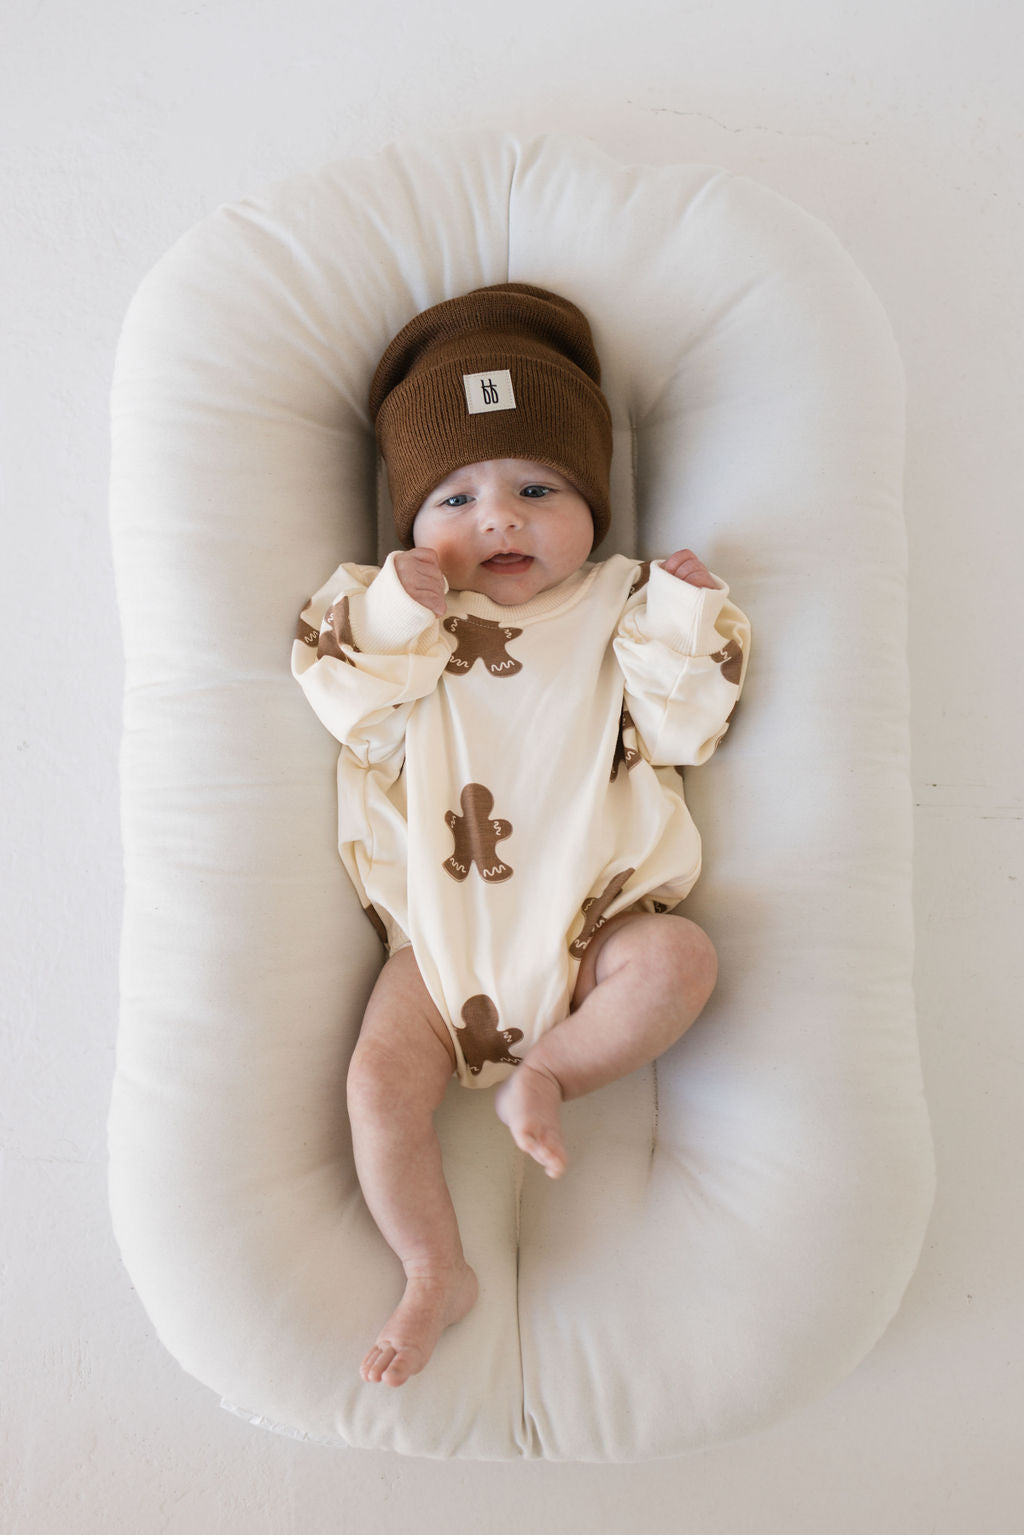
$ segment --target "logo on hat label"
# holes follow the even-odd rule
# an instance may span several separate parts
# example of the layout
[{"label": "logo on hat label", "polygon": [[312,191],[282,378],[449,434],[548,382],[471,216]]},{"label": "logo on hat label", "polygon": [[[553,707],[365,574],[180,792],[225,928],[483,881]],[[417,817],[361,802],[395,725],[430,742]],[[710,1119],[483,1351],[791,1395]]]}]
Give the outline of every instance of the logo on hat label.
[{"label": "logo on hat label", "polygon": [[516,406],[510,371],[506,369],[474,374],[462,375],[469,414],[493,411],[514,410]]}]

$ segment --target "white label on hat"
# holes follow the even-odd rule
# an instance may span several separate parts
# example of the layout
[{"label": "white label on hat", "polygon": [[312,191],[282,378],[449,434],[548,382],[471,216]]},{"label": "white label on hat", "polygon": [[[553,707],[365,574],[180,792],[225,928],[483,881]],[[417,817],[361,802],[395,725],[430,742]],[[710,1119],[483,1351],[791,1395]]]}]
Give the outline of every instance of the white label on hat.
[{"label": "white label on hat", "polygon": [[462,375],[469,413],[474,414],[484,412],[515,409],[516,405],[510,371],[506,369],[466,375]]}]

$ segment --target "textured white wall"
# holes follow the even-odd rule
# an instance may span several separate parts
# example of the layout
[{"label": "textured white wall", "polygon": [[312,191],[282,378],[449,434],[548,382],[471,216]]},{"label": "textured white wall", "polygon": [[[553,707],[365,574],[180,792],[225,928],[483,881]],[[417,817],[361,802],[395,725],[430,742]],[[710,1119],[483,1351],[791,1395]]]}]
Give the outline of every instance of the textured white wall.
[{"label": "textured white wall", "polygon": [[[0,1524],[14,1535],[330,1535],[334,1532],[565,1530],[840,1535],[898,1528],[910,1535],[1017,1535],[1024,1376],[1019,1346],[1024,1262],[1019,1177],[1022,814],[1019,685],[1021,502],[1021,14],[1014,0],[783,0],[769,9],[752,0],[552,0],[347,3],[336,0],[97,0],[11,1],[0,56],[0,243],[4,651],[0,744],[3,779],[3,1198],[0,1267],[4,1370]],[[909,467],[921,1035],[942,1180],[930,1241],[903,1311],[878,1349],[841,1389],[770,1433],[690,1460],[641,1468],[447,1465],[314,1450],[252,1430],[228,1416],[160,1350],[120,1268],[106,1219],[104,1126],[115,1030],[120,881],[116,780],[121,670],[106,526],[107,389],[119,322],[137,281],[176,236],[215,205],[332,158],[371,151],[424,125],[564,129],[592,136],[620,158],[713,161],[757,177],[830,223],[883,297],[906,357],[910,389]]]}]

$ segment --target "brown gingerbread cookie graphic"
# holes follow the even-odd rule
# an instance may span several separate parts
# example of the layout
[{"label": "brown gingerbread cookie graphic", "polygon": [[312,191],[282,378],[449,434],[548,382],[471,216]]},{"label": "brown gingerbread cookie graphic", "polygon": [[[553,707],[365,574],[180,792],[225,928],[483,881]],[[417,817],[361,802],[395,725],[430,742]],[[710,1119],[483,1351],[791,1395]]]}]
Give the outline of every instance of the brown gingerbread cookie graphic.
[{"label": "brown gingerbread cookie graphic", "polygon": [[385,924],[375,907],[371,904],[363,908],[364,915],[366,916],[385,949],[389,948],[388,932]]},{"label": "brown gingerbread cookie graphic", "polygon": [[628,774],[641,759],[641,754],[638,748],[635,725],[627,709],[623,707],[610,778],[613,783],[617,778],[620,765],[625,765]]},{"label": "brown gingerbread cookie graphic", "polygon": [[316,649],[319,642],[319,631],[307,623],[301,614],[309,606],[312,599],[308,600],[304,605],[297,620],[294,638],[309,647]]},{"label": "brown gingerbread cookie graphic", "polygon": [[598,896],[590,898],[583,903],[582,913],[586,919],[582,930],[570,945],[570,952],[575,959],[582,957],[595,935],[606,923],[605,913],[635,871],[633,868],[627,868],[614,877]]},{"label": "brown gingerbread cookie graphic", "polygon": [[511,878],[514,870],[497,855],[496,844],[511,835],[513,828],[509,821],[491,817],[494,802],[492,792],[482,785],[471,782],[463,789],[460,798],[461,816],[452,811],[446,812],[445,819],[455,839],[455,853],[444,862],[443,867],[459,883],[466,879],[474,863],[485,882],[497,883]]},{"label": "brown gingerbread cookie graphic", "polygon": [[317,648],[318,658],[328,656],[341,660],[351,665],[355,664],[342,649],[342,645],[346,645],[352,650],[358,652],[359,648],[356,644],[351,626],[348,597],[344,597],[337,603],[328,608],[318,640]]},{"label": "brown gingerbread cookie graphic", "polygon": [[627,599],[631,598],[648,584],[650,579],[651,561],[644,561],[640,565],[636,576],[628,594]]},{"label": "brown gingerbread cookie graphic", "polygon": [[742,648],[736,639],[730,639],[722,650],[712,655],[710,659],[716,662],[720,665],[724,679],[728,682],[737,685],[740,681],[742,669]]},{"label": "brown gingerbread cookie graphic", "polygon": [[462,1008],[461,1015],[464,1026],[458,1029],[458,1039],[470,1074],[479,1075],[485,1062],[518,1066],[522,1059],[508,1053],[510,1048],[524,1037],[522,1031],[515,1028],[501,1029],[499,1014],[494,1002],[487,996],[482,994],[470,998]]},{"label": "brown gingerbread cookie graphic", "polygon": [[515,675],[522,670],[522,663],[508,654],[506,644],[521,635],[521,629],[504,626],[495,621],[470,615],[465,617],[451,616],[444,621],[443,628],[455,637],[457,646],[445,670],[458,675],[468,674],[479,658],[492,676],[507,677]]}]

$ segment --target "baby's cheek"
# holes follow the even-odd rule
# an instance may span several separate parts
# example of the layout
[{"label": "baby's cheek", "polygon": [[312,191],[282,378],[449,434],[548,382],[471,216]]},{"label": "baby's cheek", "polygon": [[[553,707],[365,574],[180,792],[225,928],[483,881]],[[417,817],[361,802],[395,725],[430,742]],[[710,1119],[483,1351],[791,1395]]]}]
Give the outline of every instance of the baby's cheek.
[{"label": "baby's cheek", "polygon": [[465,552],[460,545],[450,540],[446,540],[435,545],[442,571],[450,586],[457,589],[460,583],[460,578],[466,575],[469,565]]}]

